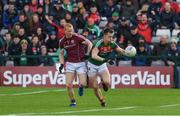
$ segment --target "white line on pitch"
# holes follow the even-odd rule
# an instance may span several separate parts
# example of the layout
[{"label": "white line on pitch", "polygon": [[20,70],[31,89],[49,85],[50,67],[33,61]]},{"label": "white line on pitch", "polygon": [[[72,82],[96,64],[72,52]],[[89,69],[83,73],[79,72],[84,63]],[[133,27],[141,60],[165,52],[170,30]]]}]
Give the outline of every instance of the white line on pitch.
[{"label": "white line on pitch", "polygon": [[163,105],[159,107],[170,107],[179,106],[180,104],[170,104],[168,105]]},{"label": "white line on pitch", "polygon": [[17,114],[13,114],[16,115],[53,115],[64,114],[79,113],[95,112],[102,111],[111,111],[124,110],[136,108],[138,106],[130,106],[128,107],[123,107],[115,108],[101,109],[94,109],[84,110],[72,111],[58,112],[54,112],[50,113],[52,112],[42,113],[29,113]]},{"label": "white line on pitch", "polygon": [[0,94],[0,96],[13,96],[24,95],[28,95],[37,94],[50,92],[63,91],[67,91],[65,89],[62,89],[58,90],[48,90],[40,91],[28,92],[20,93],[6,94]]}]

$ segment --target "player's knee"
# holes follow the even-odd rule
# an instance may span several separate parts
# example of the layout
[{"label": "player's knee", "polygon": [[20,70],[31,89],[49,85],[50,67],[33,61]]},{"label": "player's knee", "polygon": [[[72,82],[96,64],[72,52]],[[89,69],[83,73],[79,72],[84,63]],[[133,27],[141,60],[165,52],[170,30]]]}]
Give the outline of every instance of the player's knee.
[{"label": "player's knee", "polygon": [[95,83],[92,84],[93,89],[98,89],[99,87],[99,85]]},{"label": "player's knee", "polygon": [[107,85],[108,87],[110,85],[110,81],[108,80],[103,80],[103,83]]}]

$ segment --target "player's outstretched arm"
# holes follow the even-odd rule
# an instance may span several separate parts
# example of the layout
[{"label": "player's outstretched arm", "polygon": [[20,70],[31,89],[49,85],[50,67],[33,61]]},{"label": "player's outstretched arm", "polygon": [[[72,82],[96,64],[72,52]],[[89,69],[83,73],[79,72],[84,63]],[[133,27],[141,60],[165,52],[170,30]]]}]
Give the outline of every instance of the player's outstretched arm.
[{"label": "player's outstretched arm", "polygon": [[126,55],[126,54],[125,50],[121,48],[118,46],[117,46],[115,50],[115,51],[119,53],[119,54]]}]

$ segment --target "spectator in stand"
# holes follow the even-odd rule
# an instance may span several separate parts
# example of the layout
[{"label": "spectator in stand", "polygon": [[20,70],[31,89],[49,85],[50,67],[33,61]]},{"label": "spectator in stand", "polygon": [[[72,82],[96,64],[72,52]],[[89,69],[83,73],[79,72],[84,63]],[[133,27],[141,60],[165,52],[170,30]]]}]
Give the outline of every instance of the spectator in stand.
[{"label": "spectator in stand", "polygon": [[21,27],[25,29],[25,33],[28,35],[31,35],[29,31],[29,22],[27,18],[24,13],[21,13],[19,16],[19,23]]},{"label": "spectator in stand", "polygon": [[3,26],[3,10],[4,6],[1,0],[0,3],[0,30]]},{"label": "spectator in stand", "polygon": [[4,59],[3,55],[5,51],[5,43],[3,38],[2,37],[1,35],[0,38],[0,66],[3,66],[4,64],[5,57]]},{"label": "spectator in stand", "polygon": [[100,20],[100,16],[97,10],[97,9],[96,5],[92,5],[90,8],[89,18],[92,18],[96,24],[98,24]]},{"label": "spectator in stand", "polygon": [[175,23],[175,29],[180,29],[180,12],[176,14]]},{"label": "spectator in stand", "polygon": [[163,29],[170,29],[170,30],[174,29],[175,25],[174,26],[175,20],[175,15],[171,8],[171,6],[169,2],[166,2],[164,8],[164,9],[160,14],[160,27]]},{"label": "spectator in stand", "polygon": [[82,8],[81,9],[80,11],[76,3],[74,5],[73,3],[72,17],[74,19],[75,19],[77,26],[78,29],[83,29],[85,25],[86,21],[86,15],[87,17],[86,13],[85,15],[81,12],[85,10],[86,9]]},{"label": "spectator in stand", "polygon": [[[13,38],[13,42],[9,45],[8,51],[8,55],[16,55],[20,52],[21,48],[20,43],[20,38],[18,36],[14,36]],[[13,58],[9,60],[13,60],[14,61],[14,65],[17,66],[18,64],[18,60],[19,62],[18,58]]]},{"label": "spectator in stand", "polygon": [[180,31],[177,35],[177,40],[176,38],[177,42],[177,47],[180,51]]},{"label": "spectator in stand", "polygon": [[44,18],[44,13],[43,9],[44,11],[43,6],[39,5],[36,13],[39,17],[40,22],[43,22]]},{"label": "spectator in stand", "polygon": [[58,2],[55,2],[53,9],[53,14],[55,14],[54,17],[56,20],[59,20],[64,18],[66,11],[62,6],[63,5],[61,1],[56,1]]},{"label": "spectator in stand", "polygon": [[[104,0],[82,0],[82,1],[86,10],[87,8],[89,10],[92,5],[96,5],[99,10],[99,5],[103,6],[105,2]],[[81,0],[79,0],[79,1],[80,1]]]},{"label": "spectator in stand", "polygon": [[138,47],[140,44],[144,44],[145,46],[146,51],[150,56],[153,52],[154,45],[153,44],[151,45],[147,44],[144,38],[140,38],[138,42]]},{"label": "spectator in stand", "polygon": [[121,16],[126,17],[128,19],[129,19],[135,15],[135,10],[136,10],[133,4],[133,0],[126,0],[126,2],[122,5],[121,12]]},{"label": "spectator in stand", "polygon": [[115,4],[114,0],[106,0],[106,2],[104,6],[100,8],[100,12],[101,16],[109,18],[111,17],[113,12],[120,12],[120,10],[117,5],[118,4]]},{"label": "spectator in stand", "polygon": [[36,32],[37,28],[41,27],[42,25],[39,19],[39,16],[37,14],[33,14],[33,15],[30,21],[30,26],[29,24],[30,28],[30,33],[33,34]]},{"label": "spectator in stand", "polygon": [[34,13],[37,12],[38,4],[38,0],[31,0],[30,5],[29,3],[30,11]]},{"label": "spectator in stand", "polygon": [[38,56],[40,53],[40,44],[39,39],[37,35],[34,35],[31,40],[30,46],[31,50],[33,56],[36,56],[34,57],[32,57],[31,60],[33,66],[38,66],[39,65]]},{"label": "spectator in stand", "polygon": [[[85,8],[82,8],[79,11],[80,14],[79,15],[80,15],[80,20],[82,20],[81,22],[83,23],[82,23],[80,28],[84,28],[86,23],[86,20],[88,16],[88,14]],[[79,24],[80,22],[76,24]],[[84,20],[84,23],[83,20]],[[82,18],[82,19],[81,18]],[[79,25],[78,26],[79,26]]]},{"label": "spectator in stand", "polygon": [[148,15],[147,13],[148,17],[152,20],[155,20],[160,18],[160,10],[162,6],[161,0],[152,0],[149,6],[148,11]]},{"label": "spectator in stand", "polygon": [[148,4],[146,5],[151,4],[149,3],[153,0],[138,0],[139,4],[139,8],[142,8],[144,6],[142,5]]},{"label": "spectator in stand", "polygon": [[9,46],[12,42],[12,36],[10,32],[6,32],[8,33],[5,33],[4,37],[5,45],[5,51],[8,51]]},{"label": "spectator in stand", "polygon": [[49,34],[49,38],[46,43],[47,48],[49,53],[56,52],[59,46],[59,40],[60,39],[56,38],[56,35],[55,31],[53,31]]},{"label": "spectator in stand", "polygon": [[39,29],[38,27],[35,35],[37,35],[39,39],[40,45],[44,45],[45,43],[46,35],[43,30],[43,29],[39,27]]},{"label": "spectator in stand", "polygon": [[44,0],[44,3],[43,7],[44,5],[44,10],[43,10],[45,15],[51,14],[53,10],[53,5],[50,0]]},{"label": "spectator in stand", "polygon": [[47,49],[47,47],[43,45],[44,46],[41,46],[40,54],[41,56],[40,55],[39,60],[40,66],[53,66],[54,64],[53,60],[52,59],[48,54]]},{"label": "spectator in stand", "polygon": [[18,36],[18,34],[20,27],[20,23],[16,22],[18,23],[15,23],[13,27],[10,31],[12,36]]},{"label": "spectator in stand", "polygon": [[[103,6],[106,4],[106,0],[94,0],[96,1],[89,0],[90,4],[95,4],[97,6],[98,12],[102,7]],[[92,5],[90,5],[86,3],[85,2],[85,7],[86,9],[90,9],[90,6]]]},{"label": "spectator in stand", "polygon": [[17,65],[15,66],[30,66],[31,64],[31,58],[26,56],[31,55],[31,52],[28,45],[28,41],[26,40],[21,40],[20,43],[21,48],[17,55],[18,55],[21,57],[17,58]]},{"label": "spectator in stand", "polygon": [[137,48],[139,48],[137,50],[137,54],[135,58],[132,60],[132,66],[150,66],[151,64],[150,58],[145,57],[145,56],[149,56],[150,55],[147,51],[146,46],[144,43],[140,43]]},{"label": "spectator in stand", "polygon": [[177,61],[177,63],[175,57],[176,57],[180,56],[180,51],[177,47],[177,41],[174,39],[172,39],[170,45],[170,46],[167,51],[167,54],[166,54],[168,57],[166,61],[166,64],[169,66],[174,66],[175,64],[176,62],[179,67],[180,65],[180,61]]},{"label": "spectator in stand", "polygon": [[23,39],[28,41],[28,43],[30,43],[30,39],[29,41],[28,37],[25,32],[24,28],[21,27],[19,30],[18,35],[21,40],[23,40]]},{"label": "spectator in stand", "polygon": [[58,25],[55,23],[46,15],[45,17],[48,22],[58,31],[56,31],[57,33],[57,37],[58,39],[62,39],[64,36],[64,26],[66,22],[64,19],[61,19],[60,21],[60,25]]},{"label": "spectator in stand", "polygon": [[126,17],[121,17],[119,27],[117,33],[117,39],[116,43],[122,47],[123,48],[125,48],[127,45],[127,41],[125,42],[124,43],[125,39],[127,40],[126,37],[127,39],[130,34],[129,22],[130,21],[125,18]]},{"label": "spectator in stand", "polygon": [[33,14],[31,10],[30,11],[30,7],[29,4],[25,4],[23,8],[22,13],[26,15],[24,16],[26,16],[28,21],[30,20]]},{"label": "spectator in stand", "polygon": [[143,36],[146,41],[146,43],[151,44],[152,36],[152,32],[155,28],[156,30],[156,25],[157,25],[156,21],[154,22],[148,21],[148,18],[146,14],[143,14],[142,13],[141,18],[138,22],[138,33]]},{"label": "spectator in stand", "polygon": [[138,48],[138,43],[140,39],[144,39],[144,37],[138,33],[138,29],[136,25],[131,25],[130,28],[130,35],[127,35],[127,38],[126,36],[124,42],[125,48],[128,44],[129,43],[130,43],[137,48]]},{"label": "spectator in stand", "polygon": [[168,49],[168,36],[161,36],[160,38],[160,42],[154,45],[153,54],[153,55],[158,56],[160,56],[160,59],[155,58],[155,60],[161,60],[165,63],[164,64],[168,65],[166,63],[166,53]]},{"label": "spectator in stand", "polygon": [[63,0],[63,8],[69,12],[72,12],[72,2],[69,0]]},{"label": "spectator in stand", "polygon": [[[48,33],[52,31],[55,31],[55,29],[46,19],[46,14],[44,17],[45,20],[43,20],[43,27],[42,27],[45,33]],[[59,22],[55,20],[53,15],[51,14],[47,16],[49,17],[48,18],[52,21],[56,23],[57,23]]]},{"label": "spectator in stand", "polygon": [[100,36],[101,31],[100,30],[98,26],[97,26],[92,18],[88,18],[87,23],[85,27],[88,29],[92,36],[94,36],[94,37],[93,41],[99,38]]},{"label": "spectator in stand", "polygon": [[115,31],[114,35],[117,36],[118,28],[119,30],[120,22],[119,13],[118,12],[114,12],[112,15],[112,18],[108,19],[111,20],[113,23],[113,30]]},{"label": "spectator in stand", "polygon": [[94,37],[93,35],[92,37],[88,29],[86,28],[84,28],[82,34],[84,37],[91,41],[95,38]]},{"label": "spectator in stand", "polygon": [[16,2],[16,4],[18,11],[22,10],[25,5],[29,3],[29,0],[15,0]]},{"label": "spectator in stand", "polygon": [[139,8],[139,0],[133,0],[133,5],[135,8],[135,13],[139,10],[140,6]]},{"label": "spectator in stand", "polygon": [[33,35],[32,39],[31,40],[30,47],[32,51],[32,52],[34,55],[38,55],[40,52],[40,44],[39,39],[37,35]]},{"label": "spectator in stand", "polygon": [[178,13],[180,10],[179,4],[173,0],[161,0],[163,5],[161,9],[162,10],[164,10],[165,6],[166,3],[169,2],[172,10],[173,12]]},{"label": "spectator in stand", "polygon": [[86,9],[82,0],[78,0],[77,4],[79,9]]},{"label": "spectator in stand", "polygon": [[76,33],[78,29],[77,28],[76,20],[74,19],[73,18],[70,12],[66,12],[65,17],[66,22],[72,24],[74,28],[74,29]]},{"label": "spectator in stand", "polygon": [[12,27],[14,24],[15,23],[18,21],[18,13],[16,9],[15,8],[14,4],[10,2],[8,5],[8,7],[5,11],[4,9],[3,16],[3,21],[4,27],[9,29],[12,28]]},{"label": "spectator in stand", "polygon": [[114,24],[112,20],[109,20],[106,25],[105,28],[113,29]]}]

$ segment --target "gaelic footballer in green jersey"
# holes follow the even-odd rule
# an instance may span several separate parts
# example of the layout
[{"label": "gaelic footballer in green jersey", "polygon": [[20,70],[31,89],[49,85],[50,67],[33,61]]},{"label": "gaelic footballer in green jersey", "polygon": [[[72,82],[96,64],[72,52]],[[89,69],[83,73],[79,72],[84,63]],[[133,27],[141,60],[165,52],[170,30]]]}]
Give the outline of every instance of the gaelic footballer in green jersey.
[{"label": "gaelic footballer in green jersey", "polygon": [[106,103],[99,86],[97,80],[97,76],[101,77],[103,88],[106,92],[108,89],[109,84],[110,86],[110,74],[108,69],[107,66],[106,62],[108,62],[109,58],[108,59],[108,54],[114,52],[112,51],[116,51],[118,53],[125,55],[125,50],[121,48],[112,40],[113,38],[113,34],[114,34],[113,30],[109,29],[105,29],[103,33],[103,36],[101,40],[96,43],[92,50],[90,58],[88,60],[88,74],[90,81],[91,84],[94,90],[94,92],[100,102],[102,107],[106,106]]},{"label": "gaelic footballer in green jersey", "polygon": [[[115,49],[119,46],[114,42],[113,41],[106,44],[102,41],[104,40],[101,40],[97,42],[93,48],[98,48],[99,51],[98,56],[102,57],[103,58],[108,60],[109,56],[109,54],[110,54],[115,51]],[[101,65],[107,61],[105,60],[101,61],[94,59],[91,57],[89,58],[89,62],[91,62],[91,63],[99,66],[100,65]]]}]

